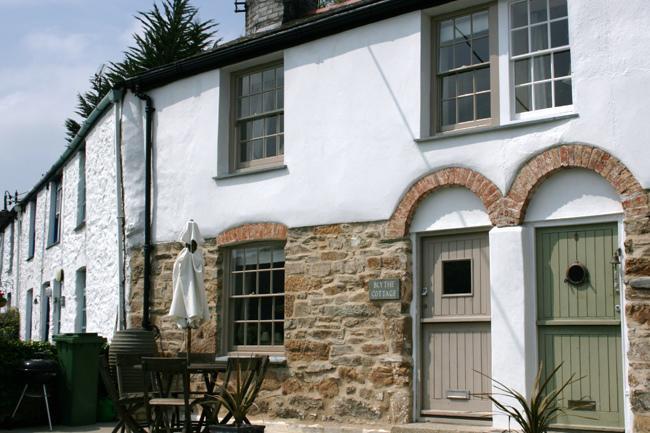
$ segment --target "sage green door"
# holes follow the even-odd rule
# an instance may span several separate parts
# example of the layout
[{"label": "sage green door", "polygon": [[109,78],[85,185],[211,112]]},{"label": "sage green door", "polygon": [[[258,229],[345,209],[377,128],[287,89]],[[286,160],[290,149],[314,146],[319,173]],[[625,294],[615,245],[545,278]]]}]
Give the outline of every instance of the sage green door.
[{"label": "sage green door", "polygon": [[491,409],[490,401],[479,395],[490,391],[490,382],[487,377],[491,372],[490,301],[489,259],[488,236],[485,232],[452,236],[423,238],[422,243],[422,276],[420,328],[422,341],[421,346],[421,416],[477,418],[489,418]]},{"label": "sage green door", "polygon": [[617,264],[613,263],[618,247],[617,224],[606,224],[560,227],[538,229],[536,233],[537,289],[537,313],[539,356],[547,374],[556,366],[563,364],[556,379],[551,385],[555,387],[566,381],[573,375],[580,379],[563,392],[560,403],[565,412],[556,419],[557,425],[618,428],[623,426],[622,354],[621,347],[620,299]]}]

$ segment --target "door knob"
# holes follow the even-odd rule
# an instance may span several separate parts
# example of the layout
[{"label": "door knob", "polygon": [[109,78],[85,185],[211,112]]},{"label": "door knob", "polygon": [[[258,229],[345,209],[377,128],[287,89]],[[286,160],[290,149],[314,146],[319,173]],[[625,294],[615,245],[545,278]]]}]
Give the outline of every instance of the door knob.
[{"label": "door knob", "polygon": [[423,287],[421,290],[421,296],[426,296],[428,293],[428,289],[427,287]]}]

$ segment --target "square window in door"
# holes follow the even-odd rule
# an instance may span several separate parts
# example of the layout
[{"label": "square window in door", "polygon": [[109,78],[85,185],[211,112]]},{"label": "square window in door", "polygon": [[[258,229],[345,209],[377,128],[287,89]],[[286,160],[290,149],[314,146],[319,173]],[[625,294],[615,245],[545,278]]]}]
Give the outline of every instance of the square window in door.
[{"label": "square window in door", "polygon": [[471,259],[461,259],[459,260],[447,260],[442,262],[443,278],[443,282],[442,295],[472,295],[472,277],[471,273],[472,267],[472,263]]}]

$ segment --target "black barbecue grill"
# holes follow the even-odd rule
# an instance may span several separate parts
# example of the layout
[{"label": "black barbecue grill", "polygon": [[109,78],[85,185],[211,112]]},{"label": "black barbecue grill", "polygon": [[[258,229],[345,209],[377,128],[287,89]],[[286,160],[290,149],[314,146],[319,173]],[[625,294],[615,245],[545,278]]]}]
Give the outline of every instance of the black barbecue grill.
[{"label": "black barbecue grill", "polygon": [[[48,398],[47,386],[55,380],[58,373],[58,364],[56,360],[48,359],[31,359],[23,362],[22,366],[18,369],[18,373],[21,375],[24,386],[22,393],[12,414],[12,418],[14,418],[22,402],[25,397],[42,398],[44,399],[50,431],[52,431],[52,424]],[[26,392],[31,388],[32,392]],[[38,390],[37,394],[32,391]]]}]

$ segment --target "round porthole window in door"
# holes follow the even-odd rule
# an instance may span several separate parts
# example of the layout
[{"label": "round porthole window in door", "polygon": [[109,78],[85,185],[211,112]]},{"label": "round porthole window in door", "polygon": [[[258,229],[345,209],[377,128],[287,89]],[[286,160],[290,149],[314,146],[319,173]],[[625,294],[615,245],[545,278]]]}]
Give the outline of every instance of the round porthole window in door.
[{"label": "round porthole window in door", "polygon": [[572,263],[567,267],[565,275],[565,282],[575,286],[581,285],[585,283],[587,279],[588,275],[588,271],[585,265],[577,261]]}]

